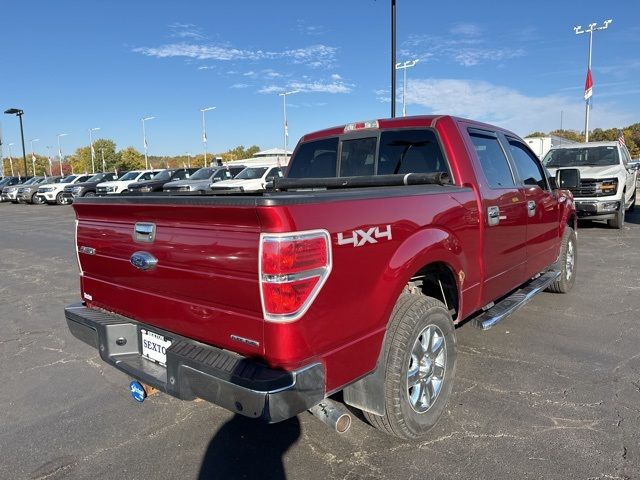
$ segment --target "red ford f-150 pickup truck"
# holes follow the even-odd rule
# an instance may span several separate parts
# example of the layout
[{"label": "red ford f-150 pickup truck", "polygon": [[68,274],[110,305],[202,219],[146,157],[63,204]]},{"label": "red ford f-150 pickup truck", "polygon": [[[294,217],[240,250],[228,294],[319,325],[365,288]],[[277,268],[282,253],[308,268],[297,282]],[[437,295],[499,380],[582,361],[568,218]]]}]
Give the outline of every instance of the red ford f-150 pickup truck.
[{"label": "red ford f-150 pickup truck", "polygon": [[576,215],[571,194],[563,188],[576,187],[580,173],[563,169],[552,179],[521,138],[501,128],[449,116],[420,116],[355,123],[305,135],[296,147],[285,178],[275,179],[265,192],[193,195],[144,194],[75,199],[77,259],[80,271],[82,302],[65,308],[67,323],[73,335],[98,349],[103,360],[134,378],[132,393],[141,401],[149,386],[185,400],[199,397],[242,415],[278,422],[310,409],[340,390],[345,403],[363,410],[373,426],[402,438],[420,438],[438,421],[452,389],[456,366],[455,326],[468,319],[477,327],[487,329],[543,290],[568,292],[576,276]]}]

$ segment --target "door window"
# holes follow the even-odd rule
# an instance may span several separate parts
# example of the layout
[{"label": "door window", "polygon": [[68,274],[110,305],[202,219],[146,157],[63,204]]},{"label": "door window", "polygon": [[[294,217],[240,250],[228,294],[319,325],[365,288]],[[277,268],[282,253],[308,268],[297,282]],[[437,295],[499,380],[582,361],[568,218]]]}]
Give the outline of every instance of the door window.
[{"label": "door window", "polygon": [[507,159],[496,137],[489,135],[484,135],[475,131],[469,133],[482,169],[491,188],[510,188],[515,186],[514,178]]},{"label": "door window", "polygon": [[536,158],[529,152],[527,148],[518,141],[509,139],[510,151],[515,164],[516,169],[521,180],[525,186],[537,186],[546,191],[547,186],[543,172]]}]

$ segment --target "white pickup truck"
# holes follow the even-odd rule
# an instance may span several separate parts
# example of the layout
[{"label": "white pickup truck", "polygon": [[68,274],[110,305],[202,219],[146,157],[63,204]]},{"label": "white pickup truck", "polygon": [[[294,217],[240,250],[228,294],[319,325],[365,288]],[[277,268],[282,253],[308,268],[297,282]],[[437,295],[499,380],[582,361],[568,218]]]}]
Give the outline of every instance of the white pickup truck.
[{"label": "white pickup truck", "polygon": [[581,179],[579,188],[571,189],[573,194],[578,215],[581,219],[598,220],[606,220],[610,227],[618,229],[623,228],[626,210],[634,210],[636,203],[636,184],[638,172],[638,164],[632,161],[626,146],[614,141],[607,142],[593,142],[554,147],[544,156],[543,163],[553,176],[558,169],[567,168],[579,168]]}]

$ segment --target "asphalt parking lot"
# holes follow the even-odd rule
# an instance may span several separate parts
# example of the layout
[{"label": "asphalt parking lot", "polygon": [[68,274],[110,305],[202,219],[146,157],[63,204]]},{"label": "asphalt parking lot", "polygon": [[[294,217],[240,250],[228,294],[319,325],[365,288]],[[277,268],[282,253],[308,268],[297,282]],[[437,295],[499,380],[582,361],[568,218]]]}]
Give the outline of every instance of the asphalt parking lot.
[{"label": "asphalt parking lot", "polygon": [[640,254],[640,213],[628,215],[624,231],[609,230],[605,225],[585,224],[579,231],[578,281],[570,295],[540,294],[526,307],[486,333],[467,325],[458,329],[459,359],[456,384],[446,414],[428,438],[418,443],[407,443],[385,436],[357,418],[349,432],[339,437],[308,413],[275,426],[244,419],[205,402],[186,403],[158,394],[139,405],[129,397],[127,376],[101,363],[96,351],[70,336],[64,323],[63,306],[78,300],[78,277],[73,245],[73,210],[69,207],[0,204],[0,479],[287,478],[291,479],[468,478],[636,478],[640,476]]}]

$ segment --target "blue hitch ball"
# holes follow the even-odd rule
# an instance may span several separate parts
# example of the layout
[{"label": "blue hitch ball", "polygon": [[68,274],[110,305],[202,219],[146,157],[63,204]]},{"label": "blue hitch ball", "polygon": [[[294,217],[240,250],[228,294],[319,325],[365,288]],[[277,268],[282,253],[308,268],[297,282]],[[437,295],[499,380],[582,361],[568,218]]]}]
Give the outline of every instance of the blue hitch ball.
[{"label": "blue hitch ball", "polygon": [[138,402],[143,402],[147,396],[147,394],[144,388],[140,382],[134,380],[130,382],[129,386],[131,394],[134,400]]}]

